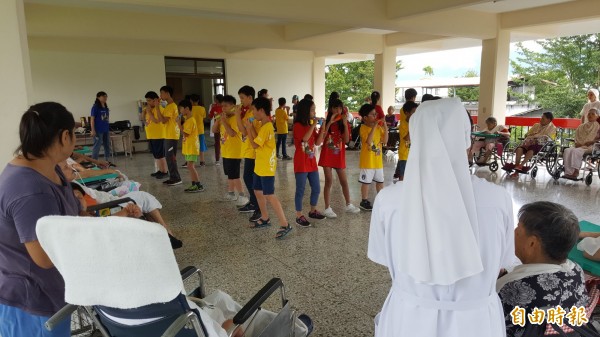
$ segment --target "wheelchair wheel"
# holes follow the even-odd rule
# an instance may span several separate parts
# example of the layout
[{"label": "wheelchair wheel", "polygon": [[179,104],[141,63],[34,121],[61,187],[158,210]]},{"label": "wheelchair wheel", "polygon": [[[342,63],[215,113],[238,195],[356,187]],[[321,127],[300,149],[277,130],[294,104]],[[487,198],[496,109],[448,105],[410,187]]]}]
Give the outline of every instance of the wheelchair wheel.
[{"label": "wheelchair wheel", "polygon": [[532,178],[536,178],[538,170],[538,167],[536,166],[534,166],[531,170],[530,174]]},{"label": "wheelchair wheel", "polygon": [[72,313],[71,318],[71,336],[86,337],[101,336],[101,335],[94,325],[94,323],[92,319],[84,308],[80,307]]},{"label": "wheelchair wheel", "polygon": [[489,168],[491,172],[496,172],[498,169],[498,162],[496,161],[494,161],[489,164]]},{"label": "wheelchair wheel", "polygon": [[550,175],[553,175],[557,168],[559,164],[561,157],[559,153],[560,149],[557,144],[554,144],[548,151],[545,155],[543,159],[543,163],[545,164],[547,171]]},{"label": "wheelchair wheel", "polygon": [[590,186],[592,182],[593,175],[591,171],[590,171],[586,177],[585,178],[585,184],[588,186]]},{"label": "wheelchair wheel", "polygon": [[502,156],[500,157],[501,161],[501,163],[504,167],[507,164],[512,164],[514,161],[515,153],[518,146],[518,142],[512,142],[512,141],[507,143],[504,147],[502,152]]}]

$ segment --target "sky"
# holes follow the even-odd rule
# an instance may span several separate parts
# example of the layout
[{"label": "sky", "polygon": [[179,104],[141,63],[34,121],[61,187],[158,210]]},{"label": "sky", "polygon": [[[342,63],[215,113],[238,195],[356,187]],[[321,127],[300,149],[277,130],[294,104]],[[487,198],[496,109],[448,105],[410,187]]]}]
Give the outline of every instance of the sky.
[{"label": "sky", "polygon": [[[480,70],[481,54],[481,47],[467,48],[443,51],[416,54],[398,57],[397,60],[402,60],[403,69],[398,72],[398,80],[416,80],[424,78],[423,68],[427,66],[432,66],[434,73],[434,77],[450,78],[455,77],[462,77],[468,70],[475,70],[478,74]],[[527,48],[539,51],[541,48],[533,41],[528,41],[523,43]],[[510,59],[516,59],[516,44],[511,44]]]}]

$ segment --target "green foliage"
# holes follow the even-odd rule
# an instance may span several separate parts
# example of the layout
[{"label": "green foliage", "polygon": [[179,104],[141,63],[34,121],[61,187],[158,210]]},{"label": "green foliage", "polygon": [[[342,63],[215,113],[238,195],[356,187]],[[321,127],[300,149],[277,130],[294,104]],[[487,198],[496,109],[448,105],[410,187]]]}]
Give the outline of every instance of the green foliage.
[{"label": "green foliage", "polygon": [[[464,102],[477,102],[479,99],[479,86],[473,87],[464,87],[450,88],[448,95],[450,97],[458,97]],[[463,76],[464,78],[475,77],[479,77],[478,73],[474,70],[468,70]]]},{"label": "green foliage", "polygon": [[[340,98],[350,111],[358,111],[361,105],[364,104],[366,98],[370,96],[374,86],[374,73],[375,63],[372,59],[371,61],[364,61],[332,65],[326,66],[325,81],[326,99],[332,91],[336,91],[340,94]],[[396,71],[402,70],[401,61],[396,62]]]},{"label": "green foliage", "polygon": [[515,73],[520,75],[526,83],[535,87],[536,101],[543,108],[553,110],[556,117],[577,117],[582,107],[586,102],[586,91],[591,87],[598,87],[600,83],[600,34],[591,34],[536,41],[544,49],[540,52],[535,52],[518,43],[518,58],[510,61]]},{"label": "green foliage", "polygon": [[433,76],[434,74],[433,68],[431,66],[427,66],[422,69],[426,77],[427,76]]}]

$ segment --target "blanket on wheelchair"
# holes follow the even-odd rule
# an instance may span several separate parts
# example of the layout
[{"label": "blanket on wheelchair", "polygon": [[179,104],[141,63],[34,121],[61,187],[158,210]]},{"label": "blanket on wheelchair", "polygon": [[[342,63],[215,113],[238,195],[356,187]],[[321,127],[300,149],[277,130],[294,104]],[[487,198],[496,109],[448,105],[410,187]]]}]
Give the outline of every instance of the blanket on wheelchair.
[{"label": "blanket on wheelchair", "polygon": [[89,217],[47,216],[37,221],[36,232],[41,245],[65,280],[65,301],[71,304],[87,306],[98,305],[124,309],[134,308],[153,303],[169,302],[183,291],[183,282],[165,229],[158,224],[132,218],[112,217],[99,218]]}]

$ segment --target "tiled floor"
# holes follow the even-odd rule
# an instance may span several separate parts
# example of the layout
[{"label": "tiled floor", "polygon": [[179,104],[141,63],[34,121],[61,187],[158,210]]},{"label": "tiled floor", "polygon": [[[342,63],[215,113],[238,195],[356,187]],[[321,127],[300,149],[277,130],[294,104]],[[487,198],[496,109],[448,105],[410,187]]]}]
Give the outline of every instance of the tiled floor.
[{"label": "tiled floor", "polygon": [[[151,154],[136,154],[133,160],[119,157],[117,164],[129,177],[142,183],[142,189],[155,195],[163,204],[162,214],[177,236],[184,241],[184,247],[175,252],[180,266],[195,265],[204,271],[208,290],[218,288],[230,294],[241,303],[247,300],[272,277],[281,277],[286,287],[288,296],[295,307],[311,316],[315,323],[314,336],[373,336],[373,318],[380,309],[388,293],[390,280],[386,269],[369,261],[366,256],[370,214],[364,211],[359,214],[345,214],[342,209],[344,201],[338,183],[334,184],[332,204],[338,215],[337,219],[313,221],[313,228],[300,228],[296,225],[287,239],[280,241],[274,239],[275,227],[255,230],[247,228],[247,215],[238,214],[233,203],[221,200],[227,183],[220,166],[214,166],[212,148],[208,148],[207,167],[198,168],[205,191],[197,194],[187,194],[183,192],[187,184],[169,188],[148,175],[154,170]],[[507,189],[513,197],[516,212],[519,206],[530,201],[545,200],[560,202],[574,210],[579,217],[600,224],[598,213],[600,185],[596,176],[590,188],[581,183],[561,182],[556,186],[543,169],[535,180],[523,176],[518,179],[508,178],[501,170],[491,175],[486,167],[473,170],[479,176],[494,181]],[[294,221],[294,207],[293,202],[295,187],[292,161],[280,161],[277,168],[276,193],[281,201],[289,221]],[[347,161],[352,201],[357,205],[360,199],[358,176],[358,152],[347,152]],[[395,163],[385,162],[386,185],[390,184]],[[181,169],[184,182],[190,183],[186,169]],[[304,204],[308,204],[308,185]],[[322,196],[319,202],[319,210],[323,208]],[[321,172],[321,185],[324,178]]]}]

